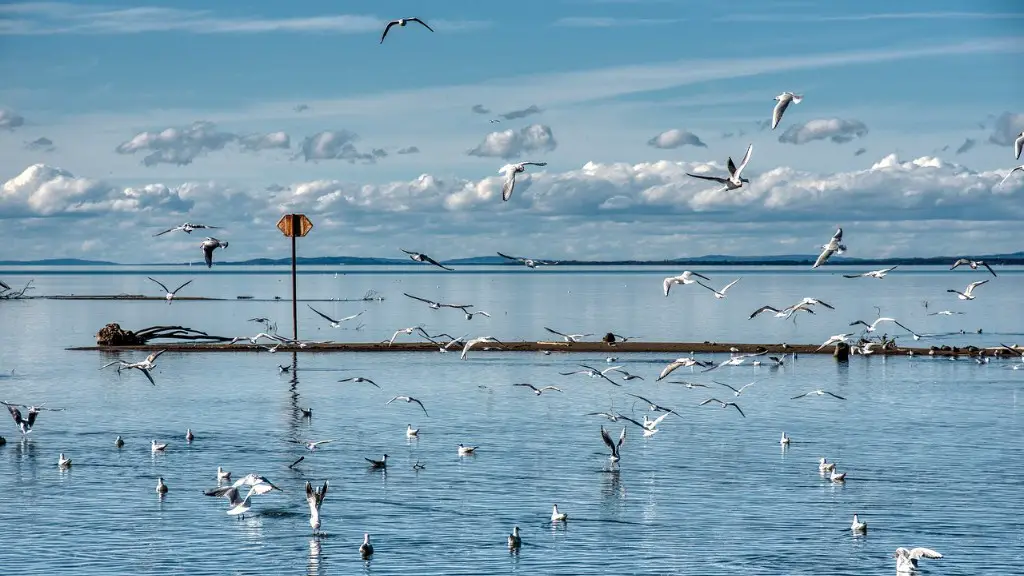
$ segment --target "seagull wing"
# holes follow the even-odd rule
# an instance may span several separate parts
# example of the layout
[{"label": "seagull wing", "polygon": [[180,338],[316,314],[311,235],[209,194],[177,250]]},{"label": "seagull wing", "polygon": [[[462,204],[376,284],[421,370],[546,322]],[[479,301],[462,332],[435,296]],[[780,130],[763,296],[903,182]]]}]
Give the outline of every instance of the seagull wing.
[{"label": "seagull wing", "polygon": [[424,260],[433,265],[449,271],[453,271],[453,269],[443,265],[437,261],[427,255],[423,255]]},{"label": "seagull wing", "polygon": [[811,392],[809,392],[796,396],[790,398],[793,399],[797,399],[802,398],[811,394]]},{"label": "seagull wing", "polygon": [[513,386],[528,387],[532,390],[537,391],[539,390],[533,385],[529,383],[514,383]]},{"label": "seagull wing", "polygon": [[770,311],[772,312],[779,313],[779,310],[771,306],[766,305],[758,309],[751,314],[748,319],[752,319],[762,313],[766,311]]},{"label": "seagull wing", "polygon": [[151,353],[145,360],[145,362],[150,363],[154,362],[160,355],[167,351],[166,349]]},{"label": "seagull wing", "polygon": [[866,273],[862,274],[843,274],[844,279],[845,278],[857,278],[866,276],[870,273]]},{"label": "seagull wing", "polygon": [[420,23],[422,25],[432,32],[434,32],[432,28],[423,21],[418,18],[409,18],[408,21],[412,21]]},{"label": "seagull wing", "polygon": [[524,162],[521,164],[525,165],[544,166],[548,165],[547,164],[546,162]]},{"label": "seagull wing", "polygon": [[307,304],[307,307],[315,313],[329,322],[333,323],[337,323],[337,321],[312,307],[311,305]]},{"label": "seagull wing", "polygon": [[540,392],[542,392],[548,390],[562,392],[562,390],[554,386],[546,386],[542,388],[541,387]]},{"label": "seagull wing", "polygon": [[147,378],[154,386],[156,385],[155,381],[151,375],[149,369],[143,368],[139,367],[141,368],[138,368]]},{"label": "seagull wing", "polygon": [[508,170],[506,176],[502,189],[502,197],[503,201],[509,201],[514,189],[516,176],[516,170]]},{"label": "seagull wing", "polygon": [[159,285],[165,292],[170,293],[171,291],[163,284],[157,280],[151,277],[147,276],[147,280],[148,279]]},{"label": "seagull wing", "polygon": [[826,307],[827,308],[835,310],[833,306],[823,301],[815,299],[816,303]]},{"label": "seagull wing", "polygon": [[827,247],[825,247],[816,260],[812,268],[816,268],[824,264],[835,251],[830,245]]},{"label": "seagull wing", "polygon": [[828,391],[825,391],[825,393],[833,397],[841,400],[845,400],[845,398],[836,394],[832,393]]},{"label": "seagull wing", "polygon": [[181,227],[174,227],[155,234],[154,237],[160,236],[170,232],[176,231],[181,229]]},{"label": "seagull wing", "polygon": [[985,280],[973,282],[969,284],[966,290],[966,295],[971,295],[974,289],[990,281],[987,279]]},{"label": "seagull wing", "polygon": [[1016,139],[1014,143],[1014,149],[1015,159],[1019,160],[1022,152],[1022,148],[1024,148],[1024,132],[1022,132]]},{"label": "seagull wing", "polygon": [[927,558],[934,559],[943,558],[942,554],[934,550],[922,547],[913,548],[909,553],[909,557],[913,559]]},{"label": "seagull wing", "polygon": [[728,289],[738,282],[740,280],[738,277],[737,279],[731,282],[724,287],[719,291],[718,290],[719,293],[724,295]]},{"label": "seagull wing", "polygon": [[964,258],[960,258],[954,262],[950,269],[951,270],[955,269],[961,265],[968,264],[970,263],[970,261]]},{"label": "seagull wing", "polygon": [[567,337],[566,334],[559,332],[548,327],[544,327],[545,330],[553,334],[558,335],[563,337]]},{"label": "seagull wing", "polygon": [[616,449],[616,446],[612,439],[602,425],[601,430],[601,436],[603,441],[614,453]]},{"label": "seagull wing", "polygon": [[724,184],[724,183],[729,182],[727,178],[716,177],[700,175],[689,173],[687,173],[687,176],[705,180],[712,181]]},{"label": "seagull wing", "polygon": [[998,277],[997,276],[993,269],[986,263],[982,262],[981,265],[985,267],[994,277]]},{"label": "seagull wing", "polygon": [[734,172],[733,175],[738,178],[747,165],[750,159],[753,145],[752,143],[748,145],[748,148],[740,164]]},{"label": "seagull wing", "polygon": [[715,293],[719,293],[718,291],[705,284],[699,281],[696,281],[697,284]]},{"label": "seagull wing", "polygon": [[733,402],[728,402],[730,403],[726,403],[726,406],[732,406],[736,408],[739,412],[741,416],[745,418],[745,414],[739,406],[739,405]]},{"label": "seagull wing", "polygon": [[414,402],[418,404],[424,412],[426,416],[429,416],[422,402],[419,400],[415,398],[410,398],[409,400],[410,402]]},{"label": "seagull wing", "polygon": [[698,406],[702,406],[712,402],[716,402],[722,405],[726,404],[722,401],[716,398],[708,398],[700,403]]},{"label": "seagull wing", "polygon": [[648,399],[636,394],[631,393],[627,393],[627,395],[638,399],[650,405],[654,405],[656,404]]},{"label": "seagull wing", "polygon": [[388,32],[392,27],[398,23],[397,21],[392,21],[387,24],[387,25],[381,37],[380,44],[382,44]]},{"label": "seagull wing", "polygon": [[176,288],[173,292],[170,293],[175,294],[183,288],[192,282],[193,280],[190,279]]},{"label": "seagull wing", "polygon": [[771,129],[774,130],[779,123],[785,111],[788,107],[792,99],[788,97],[782,97],[775,106],[773,111],[772,124]]},{"label": "seagull wing", "polygon": [[216,246],[215,244],[208,244],[204,242],[201,246],[204,254],[204,260],[208,268],[212,267],[213,259],[213,252]]},{"label": "seagull wing", "polygon": [[516,261],[518,262],[522,262],[525,260],[522,258],[507,255],[500,252],[497,252],[498,255],[503,258]]},{"label": "seagull wing", "polygon": [[715,383],[728,388],[736,393],[738,393],[743,389],[738,390],[730,385],[727,384],[722,382],[711,380]]}]

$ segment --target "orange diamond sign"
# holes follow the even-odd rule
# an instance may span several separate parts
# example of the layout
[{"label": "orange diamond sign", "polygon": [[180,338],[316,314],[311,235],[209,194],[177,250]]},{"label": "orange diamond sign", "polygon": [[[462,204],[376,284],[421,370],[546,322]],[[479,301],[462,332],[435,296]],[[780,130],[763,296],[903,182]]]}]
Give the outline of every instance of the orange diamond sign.
[{"label": "orange diamond sign", "polygon": [[312,222],[303,214],[286,214],[277,222],[277,228],[287,237],[305,237],[313,227]]}]

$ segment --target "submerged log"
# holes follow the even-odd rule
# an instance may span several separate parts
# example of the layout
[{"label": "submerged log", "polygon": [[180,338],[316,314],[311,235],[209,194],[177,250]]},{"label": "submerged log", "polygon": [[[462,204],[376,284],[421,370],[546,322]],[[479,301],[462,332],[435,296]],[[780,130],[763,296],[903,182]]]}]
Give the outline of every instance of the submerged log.
[{"label": "submerged log", "polygon": [[231,338],[210,335],[204,332],[181,326],[154,326],[145,328],[135,332],[123,329],[116,323],[110,323],[103,327],[97,334],[97,345],[104,346],[135,346],[146,345],[149,341],[159,339],[213,342],[228,342]]}]

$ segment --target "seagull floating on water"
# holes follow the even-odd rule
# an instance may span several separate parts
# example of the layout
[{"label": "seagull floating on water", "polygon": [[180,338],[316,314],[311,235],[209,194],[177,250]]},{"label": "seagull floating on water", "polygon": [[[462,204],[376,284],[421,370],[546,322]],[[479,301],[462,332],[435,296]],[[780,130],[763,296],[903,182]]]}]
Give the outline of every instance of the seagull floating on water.
[{"label": "seagull floating on water", "polygon": [[455,270],[443,265],[426,254],[406,250],[400,248],[400,250],[408,254],[411,260],[422,263],[427,263],[448,271],[452,271]]},{"label": "seagull floating on water", "polygon": [[960,258],[954,262],[950,269],[951,271],[962,265],[968,265],[972,270],[976,270],[980,267],[984,267],[995,277],[998,275],[993,270],[986,262],[978,260],[977,261],[964,258]]},{"label": "seagull floating on water", "polygon": [[469,455],[474,454],[478,446],[466,446],[460,442],[457,447],[457,454],[460,456],[465,456]]},{"label": "seagull floating on water", "polygon": [[841,254],[845,252],[847,248],[842,243],[842,229],[840,226],[827,244],[822,245],[822,251],[811,268],[816,268],[824,264],[833,254],[837,253]]},{"label": "seagull floating on water", "polygon": [[867,533],[867,522],[861,522],[857,514],[853,514],[853,520],[851,526],[851,530],[856,533]]},{"label": "seagull floating on water", "polygon": [[749,180],[740,176],[749,161],[752,151],[752,144],[750,144],[738,168],[729,156],[727,164],[729,176],[725,178],[700,175],[687,173],[688,176],[700,179],[718,182],[725,185],[719,192],[737,189],[741,188],[744,183],[749,183]]},{"label": "seagull floating on water", "polygon": [[190,284],[193,280],[189,280],[182,284],[172,291],[167,288],[164,284],[155,279],[151,277],[147,277],[147,278],[160,286],[165,292],[165,298],[169,304],[171,304],[177,293],[179,291],[186,286]]},{"label": "seagull floating on water", "polygon": [[938,559],[944,556],[940,553],[929,548],[918,547],[909,550],[900,546],[894,553],[893,557],[896,558],[896,568],[897,572],[908,573],[915,572],[918,566],[918,562],[921,558]]},{"label": "seagull floating on water", "polygon": [[155,490],[157,493],[162,495],[168,493],[168,486],[164,482],[163,477],[158,477],[158,482]]},{"label": "seagull floating on water", "polygon": [[960,292],[954,289],[948,289],[947,292],[955,293],[958,295],[958,299],[963,300],[973,300],[976,298],[973,294],[974,289],[990,281],[987,278],[986,280],[978,281],[970,283],[966,288],[964,292]]},{"label": "seagull floating on water", "polygon": [[819,461],[819,473],[824,474],[835,470],[835,464],[827,461],[826,457],[821,457]]},{"label": "seagull floating on water", "polygon": [[502,197],[503,201],[508,201],[512,195],[516,180],[516,174],[525,172],[527,166],[547,166],[546,162],[531,162],[521,162],[513,164],[509,164],[504,166],[499,170],[499,174],[505,174],[506,178],[502,190]]},{"label": "seagull floating on water", "polygon": [[385,452],[381,460],[375,460],[368,458],[363,458],[370,464],[370,468],[375,469],[386,469],[388,456]]},{"label": "seagull floating on water", "polygon": [[328,490],[329,483],[326,480],[320,489],[314,489],[308,479],[305,484],[305,493],[310,512],[310,524],[314,535],[318,535],[321,524],[320,513],[320,509],[324,498]]},{"label": "seagull floating on water", "polygon": [[72,465],[72,461],[70,458],[66,458],[65,453],[61,452],[58,459],[58,467],[64,469],[68,468]]},{"label": "seagull floating on water", "polygon": [[406,436],[408,438],[413,438],[418,437],[419,429],[415,429],[409,424],[407,425]]},{"label": "seagull floating on water", "polygon": [[167,447],[167,443],[158,443],[154,438],[151,442],[151,452],[155,453],[158,452],[164,452]]},{"label": "seagull floating on water", "polygon": [[386,26],[379,43],[382,44],[388,32],[393,26],[397,25],[404,28],[409,22],[417,22],[432,32],[433,32],[433,29],[418,17],[411,17],[409,18],[400,18],[389,22]]},{"label": "seagull floating on water", "polygon": [[507,542],[508,548],[511,550],[516,550],[520,548],[521,544],[520,529],[517,524],[513,529],[512,533],[508,535]]},{"label": "seagull floating on water", "polygon": [[186,441],[190,443],[194,440],[194,435],[189,427],[187,429],[185,437]]},{"label": "seagull floating on water", "polygon": [[217,229],[220,227],[201,224],[191,223],[187,223],[165,230],[154,235],[154,237],[160,236],[175,231],[181,231],[190,234],[193,230],[200,229]]},{"label": "seagull floating on water", "polygon": [[124,446],[124,442],[121,436],[119,434],[115,439],[115,440],[114,444],[116,448],[121,448]]},{"label": "seagull floating on water", "polygon": [[370,537],[368,533],[364,533],[364,542],[360,545],[359,550],[362,559],[367,559],[371,557],[374,553],[374,549],[370,541]]},{"label": "seagull floating on water", "polygon": [[784,92],[773,99],[777,101],[777,103],[774,107],[771,128],[772,130],[776,129],[785,111],[791,103],[798,104],[802,102],[802,95],[797,95],[791,92]]},{"label": "seagull floating on water", "polygon": [[230,480],[231,476],[231,472],[225,470],[220,466],[218,466],[217,471],[217,481],[225,481]]},{"label": "seagull floating on water", "polygon": [[672,285],[677,284],[685,285],[696,283],[698,282],[692,278],[697,277],[705,280],[710,281],[711,279],[701,274],[687,270],[676,276],[664,278],[663,283],[663,291],[665,296],[668,297]]},{"label": "seagull floating on water", "polygon": [[787,435],[785,431],[783,431],[780,440],[780,445],[784,447],[788,447],[789,446],[791,442],[791,438]]},{"label": "seagull floating on water", "polygon": [[553,510],[551,516],[551,522],[563,522],[567,521],[567,513],[560,513],[558,509],[557,504],[553,504]]},{"label": "seagull floating on water", "polygon": [[230,242],[226,241],[220,241],[219,239],[212,237],[207,237],[200,244],[203,252],[206,265],[211,269],[213,262],[213,253],[216,248],[227,248]]},{"label": "seagull floating on water", "polygon": [[852,278],[869,277],[873,278],[880,279],[884,278],[887,274],[898,267],[898,265],[887,268],[867,272],[860,274],[843,274],[843,278]]}]

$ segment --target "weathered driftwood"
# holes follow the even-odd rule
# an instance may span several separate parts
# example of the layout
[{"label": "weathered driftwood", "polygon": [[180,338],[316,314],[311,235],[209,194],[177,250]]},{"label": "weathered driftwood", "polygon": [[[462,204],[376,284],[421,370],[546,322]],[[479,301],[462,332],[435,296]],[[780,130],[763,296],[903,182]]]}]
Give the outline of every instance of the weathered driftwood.
[{"label": "weathered driftwood", "polygon": [[30,280],[22,289],[18,290],[13,289],[8,285],[6,283],[0,282],[0,300],[13,300],[26,298],[25,294],[29,289],[33,289],[32,284],[33,280]]},{"label": "weathered driftwood", "polygon": [[116,323],[110,323],[103,327],[97,334],[97,345],[104,346],[133,346],[146,345],[150,340],[163,339],[214,342],[222,342],[231,341],[230,337],[212,336],[204,332],[181,326],[156,326],[148,327],[138,331],[124,330]]}]

